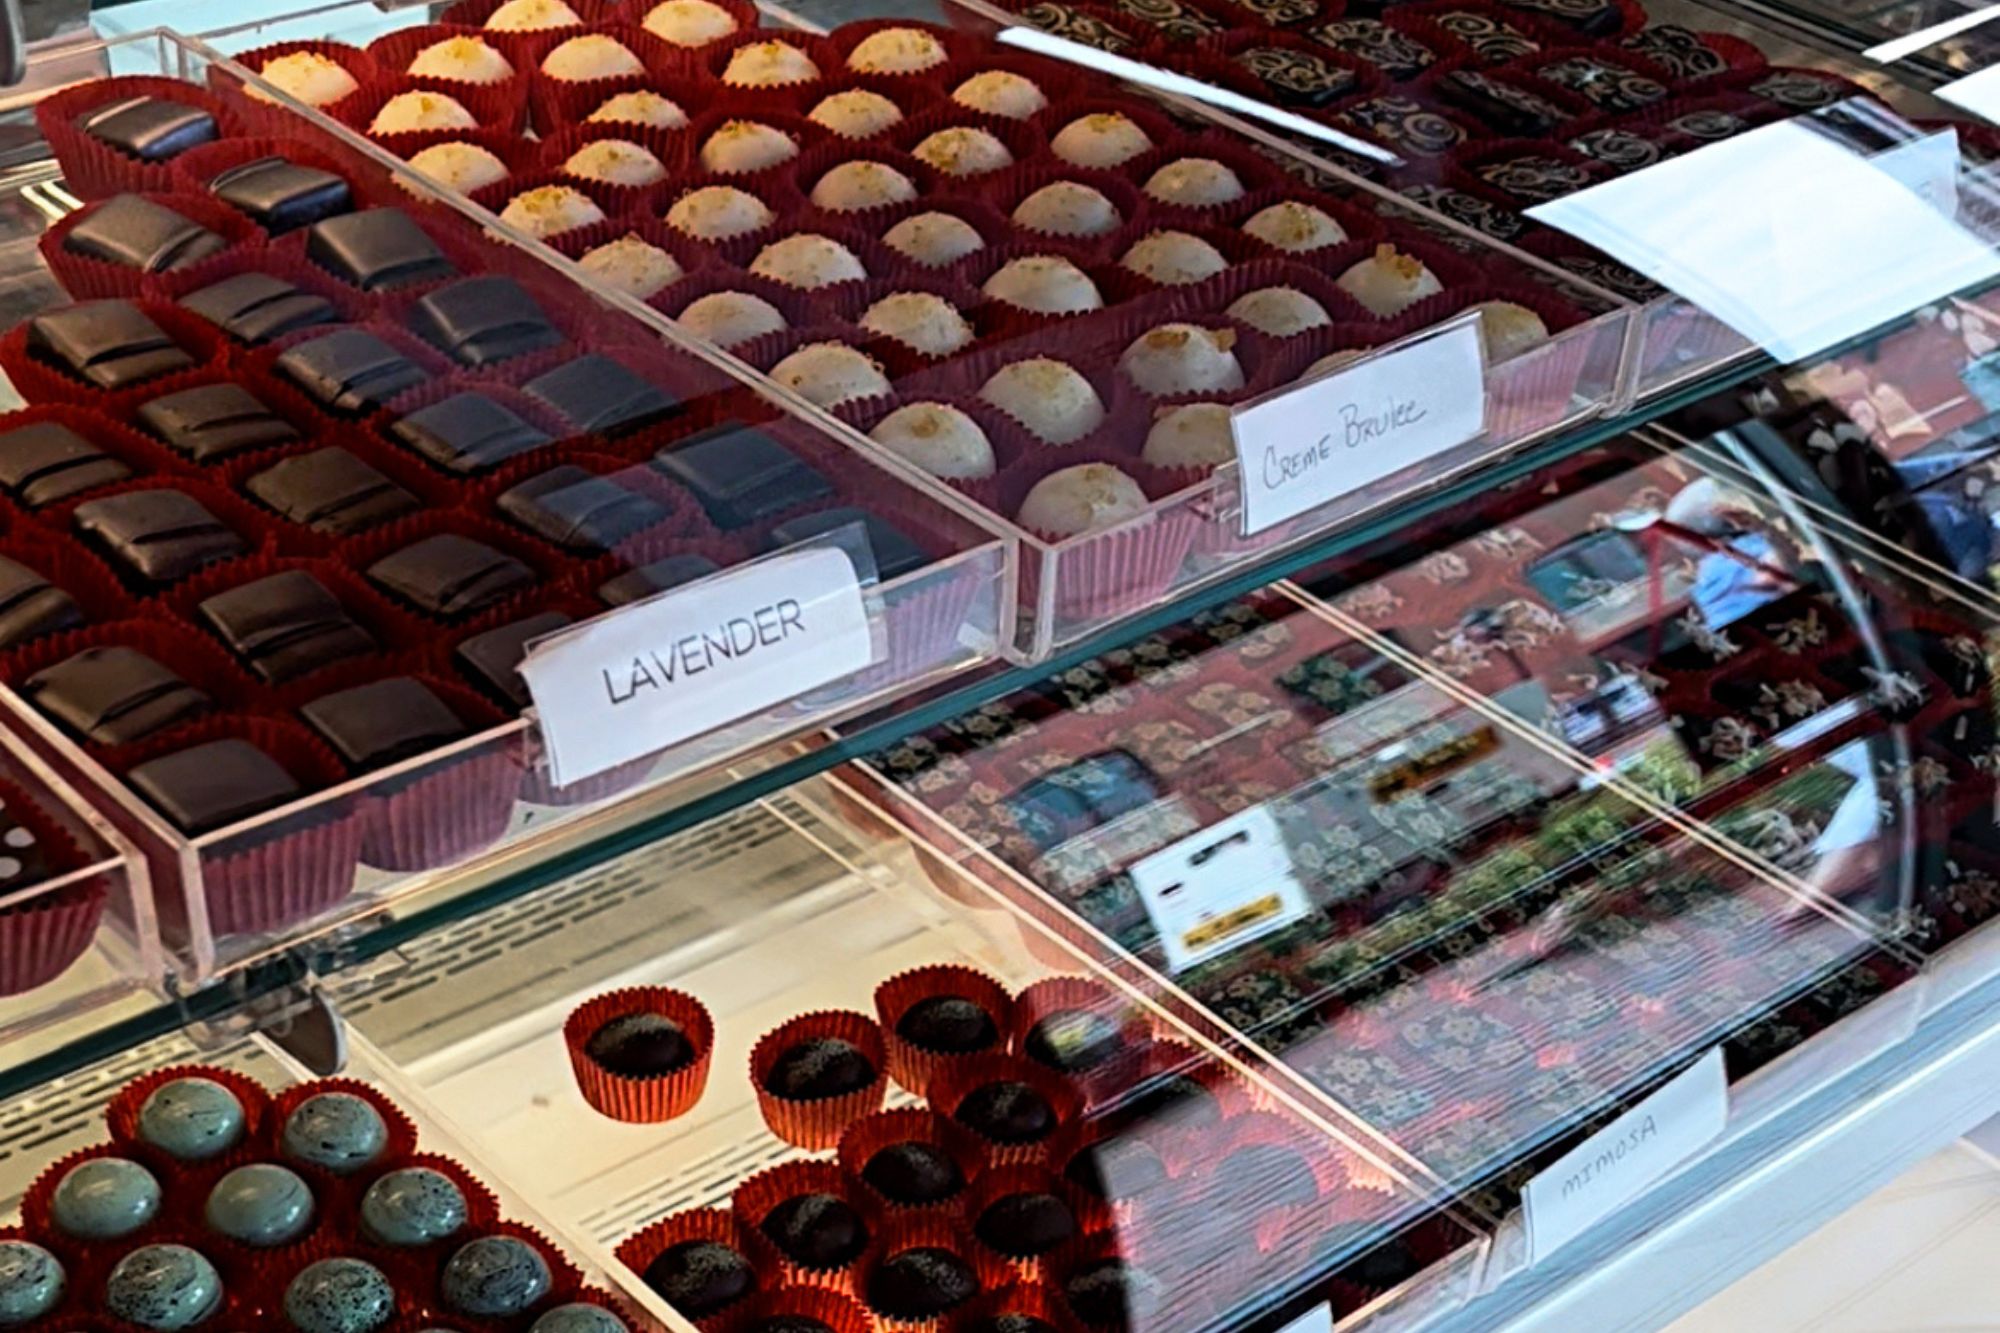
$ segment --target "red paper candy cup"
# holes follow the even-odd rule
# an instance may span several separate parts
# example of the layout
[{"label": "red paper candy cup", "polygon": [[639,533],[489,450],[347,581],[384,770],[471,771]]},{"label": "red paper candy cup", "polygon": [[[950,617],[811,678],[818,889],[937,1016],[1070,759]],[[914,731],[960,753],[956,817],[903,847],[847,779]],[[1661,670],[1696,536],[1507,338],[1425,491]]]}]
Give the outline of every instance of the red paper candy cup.
[{"label": "red paper candy cup", "polygon": [[[953,1312],[979,1295],[978,1273],[970,1254],[970,1245],[961,1227],[950,1216],[935,1214],[905,1214],[886,1224],[862,1260],[858,1275],[859,1299],[872,1312],[879,1328],[930,1332],[942,1328]],[[905,1284],[895,1281],[893,1264],[899,1256],[913,1250],[938,1251],[962,1264],[970,1289],[961,1299],[948,1301],[946,1292],[929,1293],[942,1307],[934,1310],[915,1308],[895,1298]]]},{"label": "red paper candy cup", "polygon": [[763,1222],[779,1204],[802,1195],[826,1195],[849,1201],[853,1188],[838,1163],[819,1160],[787,1162],[755,1173],[738,1185],[732,1196],[732,1207],[744,1237],[761,1270],[777,1273],[786,1284],[820,1287],[851,1296],[859,1252],[844,1262],[814,1265],[791,1255],[763,1230]]},{"label": "red paper candy cup", "polygon": [[[990,1168],[974,1182],[964,1201],[963,1218],[970,1237],[971,1252],[984,1283],[991,1288],[1041,1279],[1047,1255],[1078,1235],[1113,1223],[1110,1207],[1039,1165],[1014,1164]],[[1069,1233],[1043,1236],[1005,1231],[1004,1213],[988,1219],[988,1211],[1007,1200],[1023,1195],[1053,1197],[1070,1216]],[[1055,1220],[1052,1208],[1047,1222]]]},{"label": "red paper candy cup", "polygon": [[[953,1133],[966,1136],[979,1145],[990,1163],[1041,1163],[1061,1127],[1081,1115],[1083,1098],[1064,1078],[1038,1063],[1008,1055],[991,1054],[954,1062],[941,1071],[927,1091],[928,1100]],[[1026,1138],[996,1138],[990,1125],[983,1128],[971,1122],[988,1089],[996,1085],[1022,1085],[1045,1102],[1054,1119],[1045,1131]]]},{"label": "red paper candy cup", "polygon": [[930,1203],[893,1198],[869,1181],[866,1169],[878,1153],[897,1144],[916,1143],[935,1149],[952,1159],[961,1180],[969,1185],[986,1166],[986,1158],[979,1144],[968,1136],[954,1135],[941,1117],[926,1108],[906,1107],[876,1113],[852,1124],[839,1140],[838,1164],[858,1197],[875,1214],[888,1217],[921,1212],[942,1212],[957,1216],[964,1189]]},{"label": "red paper candy cup", "polygon": [[[834,1147],[845,1129],[856,1120],[880,1108],[886,1088],[887,1064],[881,1029],[865,1015],[848,1011],[821,1011],[794,1018],[761,1038],[751,1053],[751,1076],[765,1120],[774,1133],[792,1145],[818,1151]],[[817,1098],[788,1098],[768,1090],[767,1081],[780,1058],[793,1047],[816,1038],[836,1038],[857,1047],[876,1070],[873,1082],[855,1091]]]},{"label": "red paper candy cup", "polygon": [[243,1132],[237,1139],[206,1157],[191,1160],[207,1165],[232,1166],[256,1158],[273,1110],[268,1093],[255,1081],[235,1071],[211,1067],[188,1065],[155,1070],[125,1086],[107,1107],[106,1116],[113,1140],[129,1155],[152,1168],[165,1184],[188,1164],[141,1138],[141,1113],[149,1098],[166,1085],[184,1079],[202,1079],[219,1085],[235,1096],[243,1111]]},{"label": "red paper candy cup", "polygon": [[[657,1221],[619,1244],[614,1252],[620,1261],[643,1278],[656,1258],[675,1246],[690,1242],[711,1242],[725,1245],[744,1255],[749,1253],[735,1215],[727,1209],[706,1208],[685,1211]],[[713,1333],[734,1323],[756,1290],[757,1283],[746,1294],[716,1309],[698,1312],[683,1309],[679,1311],[706,1333]]]},{"label": "red paper candy cup", "polygon": [[[658,1123],[680,1116],[693,1108],[705,1088],[713,1049],[714,1025],[708,1009],[690,994],[665,987],[643,987],[617,990],[591,999],[571,1013],[563,1032],[578,1086],[586,1101],[603,1115],[630,1123]],[[652,1076],[633,1076],[605,1068],[586,1052],[592,1035],[613,1019],[644,1014],[658,1015],[678,1025],[695,1051],[692,1061],[678,1069]]]},{"label": "red paper candy cup", "polygon": [[[887,1054],[890,1076],[903,1088],[921,1096],[944,1066],[985,1051],[1002,1048],[1011,1022],[1012,1002],[1004,987],[982,972],[956,964],[943,964],[910,970],[893,976],[877,987],[874,999]],[[900,1034],[897,1027],[912,1008],[927,1001],[948,998],[970,1001],[991,1019],[994,1034],[991,1043],[974,1049],[954,1051],[930,1047]]]}]

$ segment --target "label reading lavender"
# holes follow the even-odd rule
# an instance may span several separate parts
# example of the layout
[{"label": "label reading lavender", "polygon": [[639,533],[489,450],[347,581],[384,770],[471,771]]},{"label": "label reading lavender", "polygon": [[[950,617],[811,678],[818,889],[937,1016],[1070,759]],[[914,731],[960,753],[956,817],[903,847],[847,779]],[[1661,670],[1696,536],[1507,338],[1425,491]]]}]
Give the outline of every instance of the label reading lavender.
[{"label": "label reading lavender", "polygon": [[1484,360],[1475,316],[1466,316],[1301,384],[1233,409],[1231,420],[1243,500],[1242,535],[1249,537],[1476,438],[1485,430]]},{"label": "label reading lavender", "polygon": [[842,549],[821,547],[778,555],[645,600],[536,642],[520,668],[539,715],[554,782],[571,783],[754,714],[870,666],[874,639],[854,562]]},{"label": "label reading lavender", "polygon": [[1716,1046],[1698,1062],[1527,1182],[1522,1201],[1531,1255],[1538,1262],[1640,1194],[1646,1188],[1720,1134],[1728,1121],[1729,1100],[1723,1050]]}]

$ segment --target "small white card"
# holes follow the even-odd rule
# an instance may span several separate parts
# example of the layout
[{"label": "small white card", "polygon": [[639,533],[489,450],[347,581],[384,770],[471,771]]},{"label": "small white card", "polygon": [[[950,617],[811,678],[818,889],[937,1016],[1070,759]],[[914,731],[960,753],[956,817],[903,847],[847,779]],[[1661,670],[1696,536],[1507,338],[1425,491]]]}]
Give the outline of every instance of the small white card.
[{"label": "small white card", "polygon": [[1719,1135],[1728,1123],[1728,1088],[1722,1048],[1715,1047],[1697,1063],[1530,1180],[1524,1192],[1524,1213],[1532,1261],[1539,1261],[1642,1193],[1646,1188]]},{"label": "small white card", "polygon": [[1306,915],[1312,909],[1276,820],[1266,805],[1260,804],[1209,826],[1160,851],[1134,862],[1129,871],[1136,891],[1160,935],[1170,971],[1178,972],[1281,928]]},{"label": "small white card", "polygon": [[1334,1325],[1333,1315],[1330,1305],[1322,1303],[1313,1307],[1280,1329],[1277,1333],[1333,1333]]},{"label": "small white card", "polygon": [[555,782],[571,783],[754,714],[870,666],[874,649],[865,599],[852,559],[840,548],[820,547],[779,555],[672,590],[536,642],[519,668],[536,706]]},{"label": "small white card", "polygon": [[1992,122],[2000,123],[2000,65],[1988,68],[1933,89],[1933,96],[1952,102]]},{"label": "small white card", "polygon": [[1234,409],[1231,420],[1242,491],[1243,535],[1250,536],[1478,437],[1485,428],[1484,357],[1475,318],[1467,318],[1425,333],[1307,382]]}]

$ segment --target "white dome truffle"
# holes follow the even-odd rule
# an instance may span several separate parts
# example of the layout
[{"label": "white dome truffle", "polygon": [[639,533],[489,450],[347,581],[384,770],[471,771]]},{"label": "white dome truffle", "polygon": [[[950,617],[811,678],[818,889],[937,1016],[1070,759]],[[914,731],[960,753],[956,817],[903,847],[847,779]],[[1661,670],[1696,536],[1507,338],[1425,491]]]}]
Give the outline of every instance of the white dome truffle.
[{"label": "white dome truffle", "polygon": [[705,295],[688,304],[675,318],[676,323],[690,333],[727,348],[736,346],[762,336],[784,331],[789,326],[781,312],[769,302],[753,294],[734,291],[725,291]]},{"label": "white dome truffle", "polygon": [[830,94],[819,101],[807,115],[810,121],[844,138],[861,139],[871,137],[901,122],[904,114],[894,101],[879,93],[866,89],[850,89]]},{"label": "white dome truffle", "polygon": [[514,196],[499,215],[502,221],[538,238],[544,238],[604,221],[606,215],[589,196],[569,186],[550,185],[535,188]]},{"label": "white dome truffle", "polygon": [[565,0],[506,0],[487,19],[483,27],[493,31],[541,31],[582,25],[582,18]]},{"label": "white dome truffle", "polygon": [[828,237],[814,233],[802,233],[783,238],[763,247],[750,264],[751,272],[794,287],[811,290],[842,282],[867,278],[867,272],[861,260],[844,245]]},{"label": "white dome truffle", "polygon": [[979,480],[993,476],[998,467],[991,441],[975,421],[960,409],[941,403],[925,402],[902,406],[880,420],[870,431],[870,437],[883,447],[931,475],[945,480]]},{"label": "white dome truffle", "polygon": [[1058,470],[1037,482],[1025,497],[1017,516],[1020,525],[1033,531],[1057,537],[1067,537],[1116,524],[1144,513],[1150,505],[1142,489],[1131,477],[1108,463],[1090,463]]},{"label": "white dome truffle", "polygon": [[798,48],[781,41],[769,40],[744,45],[733,52],[722,76],[724,85],[739,87],[764,87],[806,82],[819,78],[821,72],[814,61]]},{"label": "white dome truffle", "polygon": [[1242,182],[1233,170],[1221,162],[1206,158],[1183,158],[1161,166],[1151,174],[1143,188],[1148,196],[1166,204],[1194,208],[1215,207],[1241,198],[1245,192]]},{"label": "white dome truffle", "polygon": [[1231,329],[1213,330],[1189,323],[1169,323],[1147,331],[1129,345],[1120,357],[1119,368],[1140,390],[1155,396],[1223,392],[1239,389],[1245,384],[1244,373],[1232,349],[1238,336]]},{"label": "white dome truffle", "polygon": [[608,35],[592,33],[570,38],[553,48],[542,61],[541,72],[554,79],[579,82],[642,74],[645,68],[638,57],[621,43]]},{"label": "white dome truffle", "polygon": [[1308,380],[1339,369],[1355,362],[1368,355],[1372,348],[1361,348],[1336,351],[1313,362],[1299,377],[1300,381]]},{"label": "white dome truffle", "polygon": [[832,212],[852,212],[909,201],[917,197],[917,188],[909,178],[894,167],[878,162],[861,160],[841,163],[820,177],[810,193],[810,201],[817,207]]},{"label": "white dome truffle", "polygon": [[1243,223],[1241,230],[1275,248],[1288,253],[1302,253],[1344,243],[1349,235],[1334,218],[1315,206],[1297,201],[1285,200],[1265,207]]},{"label": "white dome truffle", "polygon": [[1240,297],[1228,307],[1227,314],[1269,336],[1288,337],[1332,322],[1330,314],[1320,302],[1293,287],[1276,286],[1255,290]]},{"label": "white dome truffle", "polygon": [[939,267],[955,262],[984,248],[984,239],[972,225],[949,213],[927,212],[907,217],[884,233],[883,240],[888,247],[912,261],[928,267]]},{"label": "white dome truffle", "polygon": [[673,45],[697,49],[737,32],[739,24],[729,11],[709,0],[663,0],[646,13],[642,25],[647,31]]},{"label": "white dome truffle", "polygon": [[420,50],[408,65],[407,74],[418,77],[450,79],[475,83],[499,82],[512,77],[515,72],[511,63],[502,52],[477,36],[459,35],[437,42]]},{"label": "white dome truffle", "polygon": [[1514,358],[1548,341],[1550,332],[1542,318],[1529,307],[1502,300],[1479,302],[1470,308],[1480,313],[1479,330],[1487,362],[1493,364]]},{"label": "white dome truffle", "polygon": [[771,209],[755,195],[731,186],[713,185],[695,189],[677,199],[665,213],[665,222],[684,234],[704,240],[723,240],[749,234],[771,224],[775,216]]},{"label": "white dome truffle", "polygon": [[411,169],[448,188],[464,193],[470,193],[504,180],[510,172],[503,160],[483,146],[460,141],[450,141],[425,147],[407,160]]},{"label": "white dome truffle", "polygon": [[860,317],[860,325],[871,332],[900,342],[927,356],[942,357],[962,349],[975,339],[974,331],[961,312],[942,297],[929,292],[907,291],[891,293],[874,302]]},{"label": "white dome truffle", "polygon": [[1122,225],[1123,219],[1114,203],[1097,188],[1074,181],[1056,181],[1041,187],[1022,199],[1011,214],[1011,220],[1022,228],[1068,237],[1083,237],[1107,234]]},{"label": "white dome truffle", "polygon": [[628,234],[595,247],[578,258],[579,265],[604,285],[644,300],[684,277],[684,270],[674,256],[635,234]]},{"label": "white dome truffle", "polygon": [[297,100],[313,107],[325,107],[358,90],[358,82],[341,64],[327,56],[312,51],[297,51],[276,57],[264,63],[257,72],[266,81]]},{"label": "white dome truffle", "polygon": [[917,28],[896,27],[876,31],[857,44],[847,57],[847,67],[854,72],[872,74],[904,74],[920,72],[945,63],[949,53],[935,35]]},{"label": "white dome truffle", "polygon": [[671,129],[684,128],[688,123],[688,118],[682,108],[670,98],[649,90],[637,90],[614,94],[586,117],[586,122],[633,122],[657,128]]},{"label": "white dome truffle", "polygon": [[1135,122],[1120,113],[1108,112],[1085,115],[1065,126],[1051,141],[1051,149],[1059,159],[1080,167],[1101,169],[1117,166],[1151,150],[1154,145],[1144,130]]},{"label": "white dome truffle", "polygon": [[1164,230],[1150,233],[1133,244],[1120,259],[1120,264],[1127,269],[1164,285],[1182,285],[1202,281],[1227,269],[1227,261],[1219,251],[1205,240],[1182,231]]},{"label": "white dome truffle", "polygon": [[648,149],[636,143],[618,139],[601,139],[584,144],[568,157],[563,168],[567,173],[584,179],[622,186],[645,186],[664,179],[667,174],[664,164]]},{"label": "white dome truffle", "polygon": [[1378,244],[1372,255],[1355,263],[1338,277],[1336,284],[1379,318],[1392,317],[1418,301],[1441,292],[1443,287],[1437,276],[1415,257],[1398,252],[1392,244]]},{"label": "white dome truffle", "polygon": [[795,158],[799,153],[799,145],[791,136],[773,127],[754,121],[730,120],[718,127],[701,146],[698,156],[701,164],[706,170],[720,174],[748,174],[768,169]]},{"label": "white dome truffle", "polygon": [[447,94],[426,90],[416,90],[393,95],[379,108],[368,129],[372,135],[443,129],[474,129],[479,126],[476,117],[456,99]]},{"label": "white dome truffle", "polygon": [[969,176],[989,173],[1012,165],[1015,159],[1005,144],[988,130],[961,126],[942,129],[932,133],[915,146],[912,152],[915,157],[936,169],[952,176]]},{"label": "white dome truffle", "polygon": [[963,80],[951,93],[951,101],[982,113],[1021,121],[1037,114],[1049,104],[1046,96],[1033,80],[1009,70],[989,70],[976,73]]},{"label": "white dome truffle", "polygon": [[978,391],[981,399],[1018,420],[1026,429],[1046,443],[1061,445],[1074,443],[1097,429],[1105,420],[1106,408],[1088,379],[1068,364],[1051,358],[1037,357],[1011,363],[999,369]]},{"label": "white dome truffle", "polygon": [[1236,456],[1230,409],[1227,405],[1212,403],[1193,403],[1162,410],[1149,431],[1142,450],[1142,460],[1150,465],[1165,468],[1212,468],[1232,460]]},{"label": "white dome truffle", "polygon": [[771,378],[818,406],[829,407],[851,400],[889,392],[889,384],[878,364],[860,352],[842,343],[829,341],[810,344],[800,348],[778,362],[770,372]]},{"label": "white dome truffle", "polygon": [[989,277],[982,286],[983,294],[1026,310],[1044,314],[1076,314],[1103,308],[1103,299],[1094,281],[1070,260],[1057,256],[1038,255],[1018,258],[1007,263]]}]

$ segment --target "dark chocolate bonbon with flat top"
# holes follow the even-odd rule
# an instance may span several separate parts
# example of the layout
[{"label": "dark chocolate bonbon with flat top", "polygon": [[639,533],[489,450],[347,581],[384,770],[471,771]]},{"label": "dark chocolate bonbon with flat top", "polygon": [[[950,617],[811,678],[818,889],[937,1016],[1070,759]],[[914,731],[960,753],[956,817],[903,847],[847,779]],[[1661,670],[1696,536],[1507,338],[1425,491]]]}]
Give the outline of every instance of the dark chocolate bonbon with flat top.
[{"label": "dark chocolate bonbon with flat top", "polygon": [[858,509],[842,507],[803,515],[776,525],[771,532],[768,545],[774,550],[813,540],[853,524],[860,523],[876,564],[878,578],[882,581],[892,580],[930,563],[929,558],[913,540],[886,521]]},{"label": "dark chocolate bonbon with flat top", "polygon": [[240,273],[181,297],[180,305],[216,325],[232,337],[248,344],[260,344],[305,327],[338,321],[339,313],[328,299],[303,290],[291,283],[265,273]]},{"label": "dark chocolate bonbon with flat top", "polygon": [[378,560],[366,570],[370,580],[428,614],[450,619],[466,615],[535,584],[535,572],[518,560],[481,542],[452,533],[441,533],[406,546]]},{"label": "dark chocolate bonbon with flat top", "polygon": [[369,769],[397,763],[464,736],[469,731],[463,720],[425,684],[408,676],[391,678],[326,694],[305,704],[299,713],[354,769]]},{"label": "dark chocolate bonbon with flat top", "polygon": [[410,314],[410,325],[416,332],[462,365],[479,367],[562,344],[563,338],[531,296],[512,279],[496,276],[482,276],[455,281],[421,297]]},{"label": "dark chocolate bonbon with flat top", "polygon": [[19,689],[40,710],[77,736],[102,746],[128,743],[207,712],[213,704],[209,697],[154,659],[127,646],[90,647],[29,677]]},{"label": "dark chocolate bonbon with flat top", "polygon": [[553,410],[578,431],[612,434],[645,425],[679,413],[683,407],[676,397],[607,356],[592,354],[577,358],[527,381],[522,390]]},{"label": "dark chocolate bonbon with flat top", "polygon": [[244,538],[217,518],[197,500],[175,489],[152,489],[111,495],[80,504],[71,516],[76,529],[111,558],[115,566],[146,583],[161,584],[173,582],[213,562],[245,553],[250,548]]},{"label": "dark chocolate bonbon with flat top", "polygon": [[830,481],[763,431],[740,422],[722,422],[657,455],[656,466],[691,491],[717,526],[730,531],[776,517],[789,510],[826,499],[834,493]]},{"label": "dark chocolate bonbon with flat top", "polygon": [[663,558],[618,575],[600,585],[596,591],[600,600],[610,607],[623,606],[718,573],[721,567],[707,557],[691,553],[684,553]]},{"label": "dark chocolate bonbon with flat top", "polygon": [[453,395],[403,416],[390,427],[393,435],[439,467],[465,475],[488,468],[553,441],[551,436],[485,394],[469,391]]},{"label": "dark chocolate bonbon with flat top", "polygon": [[102,203],[65,234],[62,248],[71,253],[147,273],[165,272],[183,268],[219,253],[229,245],[226,238],[166,206],[135,194],[120,194]]},{"label": "dark chocolate bonbon with flat top", "polygon": [[139,422],[178,453],[197,463],[208,464],[242,451],[294,443],[301,438],[298,429],[239,384],[228,381],[196,386],[150,400],[138,407]]},{"label": "dark chocolate bonbon with flat top", "polygon": [[575,553],[603,552],[669,517],[666,509],[651,498],[621,486],[616,478],[599,476],[574,465],[563,465],[536,475],[508,489],[497,499],[497,508],[512,521],[546,541]]},{"label": "dark chocolate bonbon with flat top", "polygon": [[453,277],[457,271],[425,230],[406,214],[394,208],[377,208],[325,218],[307,230],[307,257],[349,283],[368,291],[388,290]]},{"label": "dark chocolate bonbon with flat top", "polygon": [[382,339],[365,329],[342,328],[291,346],[274,363],[278,371],[321,404],[339,411],[360,414],[396,395],[426,382],[429,374]]},{"label": "dark chocolate bonbon with flat top", "polygon": [[97,386],[117,390],[150,378],[194,367],[195,360],[141,310],[125,300],[101,300],[63,307],[35,316],[28,324],[29,346],[41,359],[51,362]]},{"label": "dark chocolate bonbon with flat top", "polygon": [[30,567],[0,556],[0,649],[11,648],[44,635],[77,628],[84,624],[83,614],[71,596]]},{"label": "dark chocolate bonbon with flat top", "polygon": [[0,434],[0,488],[25,508],[38,509],[79,493],[126,478],[132,471],[121,459],[106,453],[67,425],[53,421],[34,422]]},{"label": "dark chocolate bonbon with flat top", "polygon": [[275,155],[234,166],[212,178],[207,186],[219,199],[243,211],[271,234],[281,234],[346,212],[352,205],[351,192],[344,178],[316,168],[298,165]]},{"label": "dark chocolate bonbon with flat top", "polygon": [[543,612],[523,618],[469,637],[458,644],[453,655],[460,669],[488,694],[517,709],[526,708],[532,700],[519,668],[531,641],[573,624],[571,617],[558,612]]},{"label": "dark chocolate bonbon with flat top", "polygon": [[191,148],[217,139],[220,130],[210,112],[168,99],[140,96],[94,108],[78,117],[75,125],[95,138],[146,162],[166,161]]},{"label": "dark chocolate bonbon with flat top", "polygon": [[244,485],[250,494],[292,522],[335,535],[347,535],[363,531],[418,511],[420,500],[377,469],[342,447],[331,446],[284,459],[248,478]]},{"label": "dark chocolate bonbon with flat top", "polygon": [[353,619],[337,598],[320,581],[304,571],[288,570],[221,592],[201,602],[196,610],[236,656],[265,681],[285,682],[328,663],[373,652],[378,646],[373,636]]}]

